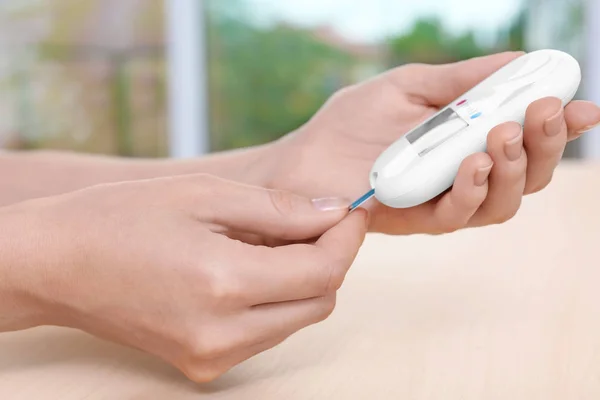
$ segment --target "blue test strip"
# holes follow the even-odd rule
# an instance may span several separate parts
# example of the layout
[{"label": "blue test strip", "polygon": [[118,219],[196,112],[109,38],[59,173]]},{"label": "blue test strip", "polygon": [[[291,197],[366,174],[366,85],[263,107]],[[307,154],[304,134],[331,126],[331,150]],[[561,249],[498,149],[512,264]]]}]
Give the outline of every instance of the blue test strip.
[{"label": "blue test strip", "polygon": [[349,208],[350,212],[355,210],[355,209],[359,207],[375,195],[375,191],[376,190],[372,189],[353,203],[352,204]]}]

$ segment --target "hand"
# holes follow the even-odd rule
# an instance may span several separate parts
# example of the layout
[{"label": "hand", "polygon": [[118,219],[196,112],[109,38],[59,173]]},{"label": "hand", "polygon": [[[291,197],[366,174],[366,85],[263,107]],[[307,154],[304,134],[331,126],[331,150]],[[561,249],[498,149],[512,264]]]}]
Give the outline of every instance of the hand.
[{"label": "hand", "polygon": [[237,364],[276,345],[298,330],[324,319],[334,310],[336,294],[366,234],[366,211],[362,210],[347,216],[347,204],[331,199],[313,201],[288,193],[246,186],[203,175],[98,186],[64,195],[20,204],[1,210],[0,219],[12,238],[0,237],[13,244],[21,226],[32,235],[21,237],[19,251],[6,251],[14,256],[10,275],[0,269],[0,277],[11,280],[18,287],[1,290],[5,280],[0,281],[0,300],[9,293],[17,293],[12,300],[0,301],[0,324],[10,319],[5,308],[17,299],[32,308],[24,314],[38,318],[29,325],[58,325],[71,327],[160,356],[180,369],[195,382],[211,381]]},{"label": "hand", "polygon": [[[438,66],[424,65],[409,65],[398,68],[364,83],[343,90],[334,96],[310,122],[275,145],[270,168],[273,172],[267,186],[293,191],[308,196],[328,194],[356,199],[369,189],[368,174],[375,160],[392,142],[522,53],[503,53],[458,63]],[[392,234],[428,233],[433,234],[452,232],[458,229],[505,222],[514,216],[520,207],[523,195],[535,193],[548,185],[564,151],[567,141],[573,140],[600,122],[600,108],[590,102],[573,101],[564,110],[559,99],[547,98],[536,102],[529,107],[523,128],[514,122],[502,125],[489,132],[487,153],[474,154],[463,162],[453,188],[445,194],[423,205],[409,209],[395,210],[373,202],[370,230]]]}]

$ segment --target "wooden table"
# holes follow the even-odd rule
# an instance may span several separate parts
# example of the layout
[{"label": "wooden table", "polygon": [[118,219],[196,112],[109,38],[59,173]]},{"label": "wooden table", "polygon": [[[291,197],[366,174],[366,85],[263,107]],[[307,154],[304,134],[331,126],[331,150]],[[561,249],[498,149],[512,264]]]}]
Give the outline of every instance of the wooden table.
[{"label": "wooden table", "polygon": [[149,356],[95,339],[75,331],[47,328],[0,336],[0,399],[58,399],[62,400],[131,399],[222,399],[283,400],[307,399],[548,400],[600,400],[600,165],[563,164],[549,190],[527,198],[517,218],[507,224],[438,237],[387,237],[374,235],[368,239],[340,295],[337,310],[328,322],[304,330],[276,349],[252,359],[213,384],[201,386],[190,383],[175,370]]}]

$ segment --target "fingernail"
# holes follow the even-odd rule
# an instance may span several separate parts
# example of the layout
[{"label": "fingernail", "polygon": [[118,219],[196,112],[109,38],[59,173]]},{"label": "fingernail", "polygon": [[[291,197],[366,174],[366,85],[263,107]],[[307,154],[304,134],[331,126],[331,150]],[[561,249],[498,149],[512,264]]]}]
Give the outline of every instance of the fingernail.
[{"label": "fingernail", "polygon": [[594,129],[599,126],[600,126],[600,120],[599,122],[593,125],[588,126],[576,132],[576,134],[583,134],[588,132]]},{"label": "fingernail", "polygon": [[522,141],[523,137],[523,133],[522,128],[518,135],[512,139],[506,142],[505,147],[505,154],[509,161],[515,161],[521,158],[523,148]]},{"label": "fingernail", "polygon": [[318,210],[323,211],[331,211],[344,209],[348,209],[351,203],[348,199],[340,198],[330,197],[332,198],[327,198],[313,199],[312,202],[313,206]]},{"label": "fingernail", "polygon": [[474,181],[475,185],[479,187],[484,186],[488,179],[493,166],[493,163],[489,165],[489,166],[478,169],[478,170],[475,174]]},{"label": "fingernail", "polygon": [[563,126],[564,116],[564,111],[562,106],[559,111],[554,115],[546,120],[544,124],[544,130],[547,136],[552,137],[558,135],[561,131]]}]

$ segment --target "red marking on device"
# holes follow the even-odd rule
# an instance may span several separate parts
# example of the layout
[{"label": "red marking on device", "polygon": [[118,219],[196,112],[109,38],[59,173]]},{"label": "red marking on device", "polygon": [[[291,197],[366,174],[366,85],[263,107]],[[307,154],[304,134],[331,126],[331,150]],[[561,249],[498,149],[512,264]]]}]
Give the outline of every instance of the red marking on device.
[{"label": "red marking on device", "polygon": [[457,102],[457,106],[460,106],[466,103],[467,102],[466,98],[465,100],[463,100],[458,103]]}]

